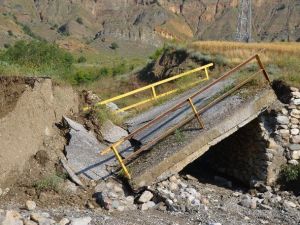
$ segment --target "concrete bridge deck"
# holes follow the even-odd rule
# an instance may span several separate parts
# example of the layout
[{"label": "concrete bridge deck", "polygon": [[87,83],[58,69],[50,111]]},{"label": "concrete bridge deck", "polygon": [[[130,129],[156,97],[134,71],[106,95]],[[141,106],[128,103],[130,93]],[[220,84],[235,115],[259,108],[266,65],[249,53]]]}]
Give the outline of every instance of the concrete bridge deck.
[{"label": "concrete bridge deck", "polygon": [[[252,121],[254,119],[277,99],[277,98],[270,86],[246,95],[242,94],[246,89],[241,89],[238,94],[229,96],[222,101],[216,104],[207,110],[201,115],[206,129],[200,129],[196,118],[181,128],[175,135],[171,135],[165,138],[142,154],[128,166],[132,177],[131,184],[134,189],[138,189],[144,186],[150,185],[154,182],[165,178],[182,170],[187,165],[195,160],[205,153],[212,146],[229,136],[240,128]],[[154,131],[149,129],[132,138],[138,141],[143,145],[147,144],[148,140],[153,139],[158,134],[155,130],[166,124],[159,124],[158,127],[154,126]],[[174,126],[179,121],[176,119],[172,122],[173,118],[171,115],[167,120],[168,127]],[[199,106],[205,102],[203,97],[196,101]],[[183,112],[188,109],[182,108]],[[215,92],[211,90],[210,94]],[[176,116],[179,113],[174,112]],[[149,134],[150,138],[146,138]],[[192,112],[186,114],[192,114]]]}]

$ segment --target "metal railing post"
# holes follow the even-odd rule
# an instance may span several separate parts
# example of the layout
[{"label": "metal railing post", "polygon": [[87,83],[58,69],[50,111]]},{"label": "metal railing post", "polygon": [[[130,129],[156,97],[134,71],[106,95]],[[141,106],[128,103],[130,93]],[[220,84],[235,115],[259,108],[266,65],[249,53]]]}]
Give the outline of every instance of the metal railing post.
[{"label": "metal railing post", "polygon": [[206,79],[209,80],[209,76],[207,66],[205,69]]},{"label": "metal railing post", "polygon": [[131,179],[131,176],[126,167],[125,164],[124,164],[122,159],[115,146],[113,146],[111,147],[116,157],[124,172],[126,177],[129,179]]},{"label": "metal railing post", "polygon": [[195,116],[199,123],[201,128],[204,128],[204,124],[197,111],[194,104],[193,103],[191,98],[188,98],[188,102],[189,102],[192,109],[195,115]]},{"label": "metal railing post", "polygon": [[266,80],[270,83],[271,82],[269,76],[264,67],[262,63],[258,54],[256,55],[255,56],[255,57],[259,66],[262,70],[263,74],[264,75]]},{"label": "metal railing post", "polygon": [[152,91],[153,97],[156,101],[157,97],[156,92],[155,90],[155,87],[153,86],[151,87]]}]

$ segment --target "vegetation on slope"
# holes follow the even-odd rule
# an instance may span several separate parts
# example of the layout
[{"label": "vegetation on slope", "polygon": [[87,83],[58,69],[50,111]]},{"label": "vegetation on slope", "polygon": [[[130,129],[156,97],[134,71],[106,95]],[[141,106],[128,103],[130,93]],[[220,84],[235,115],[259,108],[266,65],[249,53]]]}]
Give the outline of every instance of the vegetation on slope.
[{"label": "vegetation on slope", "polygon": [[232,42],[210,41],[206,41],[202,42],[196,42],[190,45],[190,47],[196,50],[207,54],[214,55],[218,54],[224,56],[228,61],[228,65],[234,66],[251,56],[258,53],[260,56],[264,65],[271,76],[272,79],[281,79],[285,80],[289,84],[295,86],[300,87],[300,44],[298,43],[277,42],[267,43],[242,43]]}]

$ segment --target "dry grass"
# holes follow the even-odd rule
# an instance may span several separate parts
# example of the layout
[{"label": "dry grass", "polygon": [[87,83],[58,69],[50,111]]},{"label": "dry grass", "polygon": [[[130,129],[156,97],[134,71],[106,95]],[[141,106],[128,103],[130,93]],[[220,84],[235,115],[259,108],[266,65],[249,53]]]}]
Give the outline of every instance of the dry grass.
[{"label": "dry grass", "polygon": [[266,67],[272,79],[283,79],[291,85],[295,86],[300,87],[300,43],[271,42],[273,43],[245,43],[233,42],[211,41],[200,41],[192,43],[189,47],[193,49],[207,54],[216,55],[221,55],[225,57],[229,65],[233,66],[243,61],[253,55],[257,53],[259,54],[263,63]]}]

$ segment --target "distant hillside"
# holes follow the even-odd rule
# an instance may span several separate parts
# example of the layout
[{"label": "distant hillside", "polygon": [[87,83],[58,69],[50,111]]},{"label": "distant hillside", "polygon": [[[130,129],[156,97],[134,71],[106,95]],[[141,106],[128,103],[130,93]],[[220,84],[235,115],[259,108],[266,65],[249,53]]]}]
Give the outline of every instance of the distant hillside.
[{"label": "distant hillside", "polygon": [[[51,41],[64,42],[64,40],[75,40],[82,44],[90,44],[94,42],[110,42],[114,40],[139,42],[144,44],[158,46],[166,39],[185,40],[232,40],[235,34],[238,14],[238,0],[116,0],[17,0],[1,0],[0,5],[0,45],[8,44],[18,39],[29,38],[42,38]],[[253,0],[253,27],[254,41],[300,41],[300,0],[267,0]]]}]

